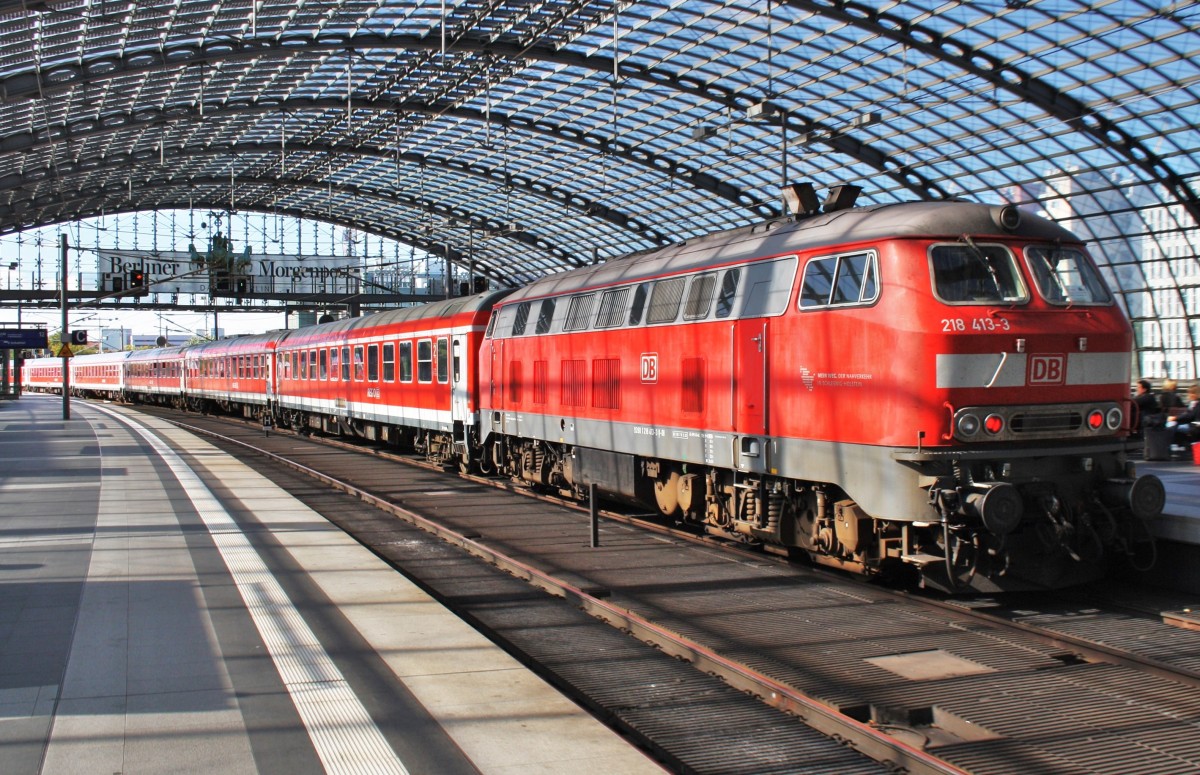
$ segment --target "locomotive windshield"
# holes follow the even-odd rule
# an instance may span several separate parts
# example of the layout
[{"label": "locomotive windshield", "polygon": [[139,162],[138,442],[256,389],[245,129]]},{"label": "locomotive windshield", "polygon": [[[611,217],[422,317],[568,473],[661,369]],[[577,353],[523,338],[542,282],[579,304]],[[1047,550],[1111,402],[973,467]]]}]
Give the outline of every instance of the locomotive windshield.
[{"label": "locomotive windshield", "polygon": [[1025,252],[1034,280],[1041,295],[1051,304],[1106,304],[1111,302],[1111,297],[1095,267],[1082,252],[1074,249],[1045,246],[1030,246]]},{"label": "locomotive windshield", "polygon": [[967,238],[964,243],[934,246],[931,251],[934,288],[938,298],[949,303],[1015,303],[1027,300],[1026,291],[1012,254],[1004,246],[993,244],[978,244]]}]

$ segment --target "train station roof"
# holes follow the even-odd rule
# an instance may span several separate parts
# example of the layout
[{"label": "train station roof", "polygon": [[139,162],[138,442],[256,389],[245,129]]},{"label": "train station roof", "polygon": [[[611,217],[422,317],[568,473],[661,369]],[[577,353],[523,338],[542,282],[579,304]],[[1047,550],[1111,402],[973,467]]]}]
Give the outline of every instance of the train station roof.
[{"label": "train station roof", "polygon": [[[120,211],[202,208],[273,212],[340,223],[466,262],[503,285],[780,214],[783,185],[807,180],[823,191],[844,183],[861,187],[864,203],[959,197],[988,203],[1011,202],[1042,210],[1092,242],[1099,260],[1135,319],[1200,315],[1196,259],[1200,146],[1200,5],[1162,0],[647,0],[614,3],[608,0],[0,0],[0,234]],[[1170,311],[1148,293],[1163,284],[1175,290]]]}]

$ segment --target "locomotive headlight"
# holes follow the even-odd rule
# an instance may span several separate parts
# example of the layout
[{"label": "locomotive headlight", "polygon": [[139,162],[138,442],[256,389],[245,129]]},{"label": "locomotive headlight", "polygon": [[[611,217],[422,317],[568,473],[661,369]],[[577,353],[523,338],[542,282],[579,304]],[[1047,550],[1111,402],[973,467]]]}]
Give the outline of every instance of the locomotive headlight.
[{"label": "locomotive headlight", "polygon": [[1117,407],[1113,407],[1106,413],[1106,424],[1109,430],[1117,430],[1121,425],[1123,421],[1123,413],[1121,409]]},{"label": "locomotive headlight", "polygon": [[989,414],[984,421],[984,428],[986,432],[992,435],[996,435],[1000,433],[1004,430],[1004,420],[999,414]]},{"label": "locomotive headlight", "polygon": [[957,422],[957,430],[960,436],[969,437],[975,435],[979,430],[980,426],[980,422],[978,417],[972,414],[965,414],[960,416]]},{"label": "locomotive headlight", "polygon": [[1087,424],[1089,429],[1093,431],[1097,431],[1101,429],[1105,421],[1103,413],[1098,409],[1092,409],[1087,416]]}]

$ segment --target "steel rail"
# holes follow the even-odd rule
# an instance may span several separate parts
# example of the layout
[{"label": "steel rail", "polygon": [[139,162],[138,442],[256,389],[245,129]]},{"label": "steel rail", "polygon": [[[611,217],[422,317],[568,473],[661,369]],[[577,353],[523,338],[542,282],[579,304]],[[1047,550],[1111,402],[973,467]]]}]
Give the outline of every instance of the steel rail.
[{"label": "steel rail", "polygon": [[355,486],[293,460],[215,431],[164,417],[176,427],[250,451],[312,478],[422,529],[551,594],[572,601],[590,614],[673,656],[690,662],[698,669],[716,675],[733,687],[753,694],[766,704],[789,713],[811,728],[903,773],[915,775],[969,775],[965,771],[926,752],[890,737],[874,727],[844,715],[833,708],[755,671],[679,634],[657,625],[632,611],[605,601],[606,590],[581,588],[491,548],[470,536],[456,531]]}]

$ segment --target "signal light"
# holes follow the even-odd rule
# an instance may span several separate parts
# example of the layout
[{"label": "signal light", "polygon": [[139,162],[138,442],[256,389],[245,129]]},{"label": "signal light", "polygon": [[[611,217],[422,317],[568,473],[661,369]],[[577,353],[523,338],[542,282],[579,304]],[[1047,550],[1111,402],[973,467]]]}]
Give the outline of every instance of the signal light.
[{"label": "signal light", "polygon": [[1123,420],[1123,413],[1120,408],[1114,407],[1109,410],[1106,415],[1106,424],[1110,430],[1115,430],[1119,428]]},{"label": "signal light", "polygon": [[1104,414],[1098,409],[1092,409],[1087,416],[1087,420],[1088,428],[1093,431],[1099,431],[1105,422]]},{"label": "signal light", "polygon": [[149,294],[149,289],[147,285],[145,271],[138,269],[128,271],[126,286],[129,293],[133,295],[142,296]]},{"label": "signal light", "polygon": [[995,435],[1000,433],[1004,428],[1004,421],[1002,417],[997,414],[990,414],[984,421],[984,429],[990,434]]}]

